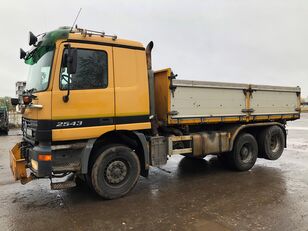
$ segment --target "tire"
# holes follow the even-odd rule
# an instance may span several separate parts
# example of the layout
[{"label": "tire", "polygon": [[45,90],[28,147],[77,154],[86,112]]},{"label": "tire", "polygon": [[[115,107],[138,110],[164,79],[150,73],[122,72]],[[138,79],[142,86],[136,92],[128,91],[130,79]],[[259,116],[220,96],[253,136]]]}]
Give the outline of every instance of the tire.
[{"label": "tire", "polygon": [[285,139],[285,135],[282,129],[278,126],[274,125],[266,128],[260,133],[259,138],[259,156],[269,160],[277,160],[282,155],[285,145],[286,140]]},{"label": "tire", "polygon": [[258,153],[258,145],[256,140],[253,135],[246,133],[242,133],[244,134],[239,135],[236,140],[234,144],[233,150],[232,152],[228,154],[229,159],[228,162],[229,163],[231,168],[238,171],[246,171],[252,168],[254,165],[257,159]]},{"label": "tire", "polygon": [[91,175],[93,166],[95,162],[99,155],[105,151],[107,149],[113,146],[114,145],[108,145],[102,146],[99,150],[94,152],[89,160],[88,167],[88,173],[86,174],[85,175],[84,179],[90,190],[93,190],[91,191],[95,192],[92,182],[92,177]]},{"label": "tire", "polygon": [[140,165],[138,157],[134,151],[128,147],[121,145],[115,145],[115,144],[102,149],[98,153],[98,155],[91,170],[91,184],[95,192],[100,196],[105,199],[112,199],[119,198],[125,195],[133,189],[139,177],[140,171]]},{"label": "tire", "polygon": [[91,168],[89,168],[88,174],[85,174],[85,182],[90,190],[94,191],[95,193],[95,191],[93,187],[91,176],[91,171],[92,173]]}]

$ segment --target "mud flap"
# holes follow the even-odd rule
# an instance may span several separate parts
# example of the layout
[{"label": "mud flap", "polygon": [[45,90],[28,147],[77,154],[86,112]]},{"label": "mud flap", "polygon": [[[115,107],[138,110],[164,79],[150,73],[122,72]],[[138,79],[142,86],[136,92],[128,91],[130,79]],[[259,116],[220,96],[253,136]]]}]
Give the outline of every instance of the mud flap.
[{"label": "mud flap", "polygon": [[26,168],[26,164],[25,159],[21,157],[21,151],[20,149],[21,143],[17,143],[10,151],[10,164],[11,170],[15,180],[20,180],[22,181],[28,178],[27,175]]}]

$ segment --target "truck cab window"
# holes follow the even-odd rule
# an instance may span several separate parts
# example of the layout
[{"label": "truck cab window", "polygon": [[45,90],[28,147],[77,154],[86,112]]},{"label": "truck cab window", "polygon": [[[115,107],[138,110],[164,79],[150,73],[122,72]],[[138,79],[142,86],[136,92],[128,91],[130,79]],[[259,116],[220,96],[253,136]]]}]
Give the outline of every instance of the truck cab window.
[{"label": "truck cab window", "polygon": [[[70,81],[70,89],[73,90],[91,89],[106,88],[108,84],[108,68],[107,53],[103,51],[82,49],[78,49],[77,54],[77,69],[76,73],[71,76]],[[60,74],[60,90],[67,90],[68,80],[67,67],[63,67],[63,61],[62,64]],[[65,49],[63,53],[63,57],[69,52]]]},{"label": "truck cab window", "polygon": [[51,69],[53,57],[53,51],[49,51],[39,58],[39,59],[31,62],[30,65],[26,87],[28,89],[34,89],[35,92],[41,91],[45,91],[46,90],[48,86]]}]

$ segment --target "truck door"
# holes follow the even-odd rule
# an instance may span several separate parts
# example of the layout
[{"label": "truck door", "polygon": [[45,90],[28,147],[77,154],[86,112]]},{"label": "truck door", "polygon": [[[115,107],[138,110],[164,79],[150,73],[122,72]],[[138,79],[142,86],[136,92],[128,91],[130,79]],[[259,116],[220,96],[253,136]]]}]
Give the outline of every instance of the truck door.
[{"label": "truck door", "polygon": [[68,92],[68,80],[67,69],[64,65],[62,59],[68,52],[64,42],[59,48],[57,53],[55,69],[53,81],[52,98],[52,140],[57,141],[95,138],[104,133],[115,129],[114,120],[114,96],[112,51],[112,47],[90,44],[70,43],[72,48],[77,48],[77,70],[75,74],[70,77],[70,93],[68,102],[64,102],[63,98]]}]

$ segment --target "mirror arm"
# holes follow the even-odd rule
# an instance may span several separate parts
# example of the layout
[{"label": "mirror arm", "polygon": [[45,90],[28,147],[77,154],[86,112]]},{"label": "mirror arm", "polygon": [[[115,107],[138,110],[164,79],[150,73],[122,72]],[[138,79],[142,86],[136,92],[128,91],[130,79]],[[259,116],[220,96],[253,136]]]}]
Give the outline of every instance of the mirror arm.
[{"label": "mirror arm", "polygon": [[[68,78],[67,89],[67,94],[63,96],[63,100],[66,104],[69,100],[70,90],[70,80],[71,76],[72,75],[68,74]],[[68,49],[68,58],[70,58],[71,54],[71,48],[70,44],[66,44],[65,47],[66,48]],[[68,65],[70,65],[69,61],[68,63],[67,61]]]},{"label": "mirror arm", "polygon": [[66,104],[69,100],[70,90],[70,77],[72,76],[68,75],[67,91],[67,94],[63,96],[63,100]]},{"label": "mirror arm", "polygon": [[77,49],[75,48],[71,48],[71,46],[72,45],[68,44],[64,46],[68,49],[68,54],[66,59],[67,61],[67,70],[68,74],[67,95],[63,96],[63,100],[65,103],[69,101],[70,89],[70,81],[72,77],[72,75],[76,73],[77,67]]}]

